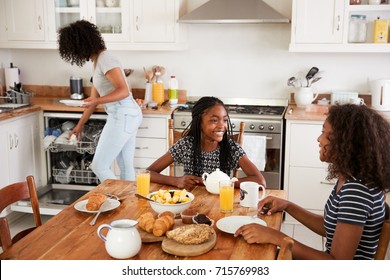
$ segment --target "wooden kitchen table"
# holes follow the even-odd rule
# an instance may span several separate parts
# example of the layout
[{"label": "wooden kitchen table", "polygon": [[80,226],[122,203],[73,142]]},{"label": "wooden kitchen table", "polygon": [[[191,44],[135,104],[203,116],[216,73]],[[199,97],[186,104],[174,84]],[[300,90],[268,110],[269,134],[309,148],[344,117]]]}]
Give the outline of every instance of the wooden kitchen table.
[{"label": "wooden kitchen table", "polygon": [[[93,227],[89,223],[95,215],[77,211],[74,207],[75,202],[11,247],[0,255],[0,259],[21,259],[36,260],[40,259],[51,260],[63,259],[78,260],[93,260],[112,259],[105,250],[105,243],[97,236],[97,229],[99,225],[109,223],[113,220],[126,218],[136,220],[143,212],[152,211],[147,201],[136,198],[133,192],[122,200],[121,204],[118,208],[101,214]],[[217,241],[215,247],[205,254],[194,257],[177,257],[164,252],[161,248],[161,242],[153,243],[143,243],[141,250],[133,259],[144,260],[196,259],[201,260],[240,260],[275,259],[276,251],[276,246],[269,244],[264,245],[254,244],[249,244],[241,237],[236,238],[231,234],[225,233],[216,228],[214,223],[217,236]],[[187,189],[196,196],[190,207],[207,215],[216,222],[223,217],[233,215],[254,215],[257,211],[253,208],[247,208],[239,206],[239,189],[235,189],[235,201],[233,213],[225,214],[219,211],[219,196],[208,193],[204,186],[198,186],[193,189]],[[78,201],[87,199],[91,192],[108,192],[117,194],[125,190],[131,190],[136,188],[133,182],[120,180],[107,180],[82,197]],[[278,213],[263,217],[269,227],[280,230],[282,219],[282,213]],[[267,190],[266,194],[285,198],[285,192],[281,190]],[[174,189],[174,187],[152,183],[150,191],[156,191],[161,188],[168,189]],[[106,235],[106,229],[102,233]]]}]

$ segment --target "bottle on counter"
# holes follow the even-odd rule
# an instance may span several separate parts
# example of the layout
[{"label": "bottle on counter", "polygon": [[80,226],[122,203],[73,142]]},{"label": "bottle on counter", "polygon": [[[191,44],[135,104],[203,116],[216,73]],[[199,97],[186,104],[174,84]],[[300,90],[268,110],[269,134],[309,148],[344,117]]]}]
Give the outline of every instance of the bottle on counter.
[{"label": "bottle on counter", "polygon": [[155,75],[156,75],[156,79],[154,83],[152,85],[152,100],[156,102],[157,102],[158,106],[160,106],[164,101],[164,84],[162,80],[161,79],[161,74],[160,72],[156,72]]},{"label": "bottle on counter", "polygon": [[170,103],[171,104],[177,104],[178,102],[178,81],[175,76],[170,76],[168,87],[168,95]]}]

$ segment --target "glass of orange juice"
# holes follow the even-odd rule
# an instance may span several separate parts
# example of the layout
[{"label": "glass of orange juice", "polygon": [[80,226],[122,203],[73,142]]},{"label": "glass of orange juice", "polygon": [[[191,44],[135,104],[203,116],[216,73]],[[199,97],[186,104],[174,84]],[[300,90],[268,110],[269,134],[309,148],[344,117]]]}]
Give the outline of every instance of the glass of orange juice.
[{"label": "glass of orange juice", "polygon": [[142,169],[138,169],[136,173],[136,177],[137,191],[140,195],[146,196],[149,194],[150,190],[150,171],[148,170]]},{"label": "glass of orange juice", "polygon": [[219,182],[220,200],[220,208],[221,212],[227,213],[229,212],[233,212],[234,191],[234,183],[229,180],[224,180]]}]

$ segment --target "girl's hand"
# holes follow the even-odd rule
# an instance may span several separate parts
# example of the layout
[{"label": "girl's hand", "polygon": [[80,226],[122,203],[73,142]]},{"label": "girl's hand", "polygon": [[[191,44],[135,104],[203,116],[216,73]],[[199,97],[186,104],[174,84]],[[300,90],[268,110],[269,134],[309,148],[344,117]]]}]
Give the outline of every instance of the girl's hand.
[{"label": "girl's hand", "polygon": [[276,212],[280,212],[285,210],[288,206],[289,202],[283,199],[278,198],[273,196],[267,196],[258,203],[258,209],[260,215],[270,215]]},{"label": "girl's hand", "polygon": [[179,177],[177,178],[177,182],[176,187],[181,188],[191,188],[196,186],[202,184],[202,178],[200,177],[195,176],[191,175],[185,175],[181,177]]}]

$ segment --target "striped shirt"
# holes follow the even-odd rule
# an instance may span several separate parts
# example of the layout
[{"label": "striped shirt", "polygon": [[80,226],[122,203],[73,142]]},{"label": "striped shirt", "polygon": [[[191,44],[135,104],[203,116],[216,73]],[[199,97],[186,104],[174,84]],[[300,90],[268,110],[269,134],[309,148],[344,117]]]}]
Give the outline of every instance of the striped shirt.
[{"label": "striped shirt", "polygon": [[332,191],[325,206],[324,215],[324,222],[326,238],[326,252],[330,252],[335,229],[338,222],[364,226],[362,236],[355,254],[354,259],[373,259],[377,248],[383,222],[385,218],[385,206],[384,193],[378,188],[369,188],[362,184],[360,180],[352,179],[346,181],[337,194],[336,191],[337,183]]}]

